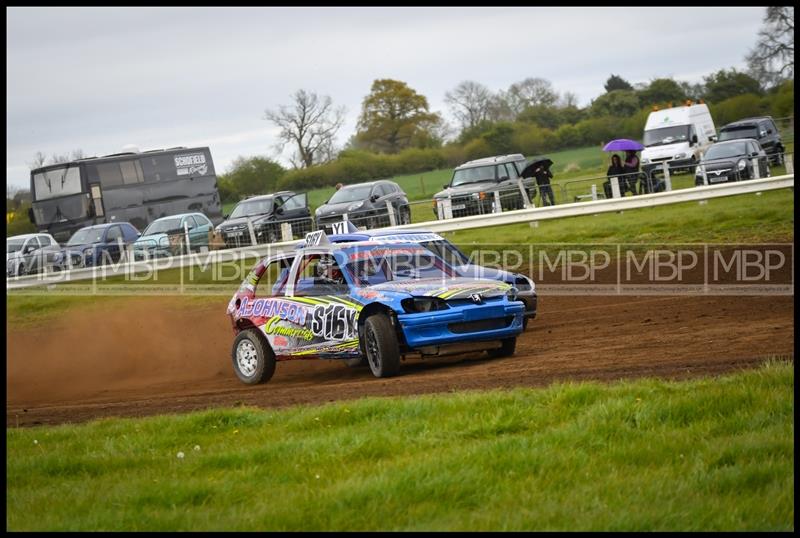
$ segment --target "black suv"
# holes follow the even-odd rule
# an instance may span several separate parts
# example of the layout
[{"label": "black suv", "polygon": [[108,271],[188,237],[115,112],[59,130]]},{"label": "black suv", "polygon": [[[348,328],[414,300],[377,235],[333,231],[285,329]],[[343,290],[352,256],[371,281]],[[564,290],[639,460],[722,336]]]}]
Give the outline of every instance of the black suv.
[{"label": "black suv", "polygon": [[287,222],[291,224],[293,237],[301,237],[312,230],[312,221],[307,204],[307,193],[296,193],[289,191],[282,191],[273,194],[251,197],[238,203],[229,216],[225,215],[225,221],[216,227],[215,231],[221,235],[226,247],[238,247],[252,244],[250,229],[248,221],[252,223],[254,235],[257,243],[274,243],[282,240],[281,224]]},{"label": "black suv", "polygon": [[720,129],[719,141],[724,141],[747,138],[753,139],[757,141],[769,157],[772,164],[780,166],[784,161],[784,153],[785,149],[779,132],[771,116],[762,116],[743,119],[738,121],[727,124]]},{"label": "black suv", "polygon": [[[443,186],[444,190],[435,194],[433,211],[437,218],[446,218],[444,214],[440,214],[442,202],[449,199],[453,217],[494,213],[495,201],[494,192],[498,190],[502,211],[524,208],[524,204],[518,181],[526,163],[525,157],[520,153],[472,160],[455,168],[450,183]],[[536,184],[534,178],[523,178],[523,184],[530,202],[536,196]]]},{"label": "black suv", "polygon": [[391,202],[394,212],[396,225],[408,224],[411,220],[409,202],[405,193],[395,182],[387,180],[374,181],[344,186],[335,192],[332,197],[316,210],[316,220],[317,228],[331,231],[333,223],[342,222],[346,213],[347,219],[355,225],[369,229],[392,225],[389,214],[387,202]]}]

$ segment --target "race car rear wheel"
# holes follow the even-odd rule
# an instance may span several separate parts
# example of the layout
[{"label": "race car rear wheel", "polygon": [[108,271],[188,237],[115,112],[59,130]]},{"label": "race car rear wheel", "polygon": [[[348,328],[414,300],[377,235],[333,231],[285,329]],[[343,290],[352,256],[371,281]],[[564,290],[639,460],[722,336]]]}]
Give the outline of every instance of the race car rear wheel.
[{"label": "race car rear wheel", "polygon": [[496,358],[507,357],[513,355],[515,351],[516,342],[517,338],[513,337],[501,341],[501,348],[491,349],[487,351],[487,352],[491,358]]},{"label": "race car rear wheel", "polygon": [[385,314],[375,314],[366,319],[364,331],[367,361],[374,376],[380,378],[393,376],[398,373],[400,366],[400,353],[398,339],[390,320]]},{"label": "race car rear wheel", "polygon": [[275,355],[257,329],[248,329],[239,333],[234,341],[232,351],[232,360],[235,373],[240,380],[247,384],[256,384],[265,383],[273,376],[276,364]]}]

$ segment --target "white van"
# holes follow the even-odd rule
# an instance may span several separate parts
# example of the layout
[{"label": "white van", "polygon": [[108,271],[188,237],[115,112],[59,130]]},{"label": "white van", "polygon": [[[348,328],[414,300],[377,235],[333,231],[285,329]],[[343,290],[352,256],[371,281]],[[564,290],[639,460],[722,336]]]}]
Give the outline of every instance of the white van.
[{"label": "white van", "polygon": [[660,167],[664,161],[669,161],[670,170],[682,169],[694,174],[696,163],[700,161],[704,152],[716,139],[716,129],[706,104],[695,104],[686,106],[675,107],[651,112],[645,126],[643,141],[645,147],[641,155],[642,170],[648,174],[653,168]]}]

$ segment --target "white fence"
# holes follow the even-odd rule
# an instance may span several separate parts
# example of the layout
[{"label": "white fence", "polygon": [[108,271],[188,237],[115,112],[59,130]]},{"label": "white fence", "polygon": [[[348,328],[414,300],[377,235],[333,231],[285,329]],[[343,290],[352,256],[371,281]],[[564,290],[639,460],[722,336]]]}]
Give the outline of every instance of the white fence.
[{"label": "white fence", "polygon": [[[533,208],[402,225],[394,228],[409,230],[427,230],[440,233],[513,224],[658,206],[794,187],[794,173],[775,177],[691,188],[624,198],[616,198]],[[294,240],[277,243],[243,247],[168,258],[162,260],[132,261],[60,272],[17,277],[7,279],[7,290],[12,289],[123,275],[130,275],[158,270],[183,268],[199,264],[204,265],[235,261],[244,257],[265,256],[272,253],[294,249],[298,242]]]}]

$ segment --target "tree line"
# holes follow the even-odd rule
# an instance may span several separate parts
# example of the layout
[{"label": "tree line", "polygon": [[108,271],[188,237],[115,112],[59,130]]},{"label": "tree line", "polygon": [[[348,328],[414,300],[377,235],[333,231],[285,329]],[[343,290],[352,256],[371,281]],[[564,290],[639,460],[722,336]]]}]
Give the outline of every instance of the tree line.
[{"label": "tree line", "polygon": [[300,89],[291,96],[291,103],[266,112],[264,117],[281,129],[276,151],[283,151],[290,144],[292,169],[288,171],[267,157],[239,158],[220,180],[220,192],[225,201],[277,189],[306,189],[418,172],[460,164],[467,160],[503,153],[537,154],[603,143],[616,137],[639,138],[651,108],[682,104],[689,100],[706,102],[719,126],[746,116],[766,114],[781,118],[793,113],[793,7],[767,7],[755,47],[746,55],[747,73],[725,68],[705,76],[702,82],[694,84],[660,77],[646,83],[632,84],[617,74],[611,74],[604,85],[605,91],[585,107],[578,107],[576,96],[569,92],[560,93],[545,78],[528,77],[496,92],[474,80],[463,81],[445,93],[445,102],[457,125],[451,127],[439,112],[431,111],[426,97],[401,80],[375,79],[362,105],[355,132],[341,149],[334,144],[346,110],[334,107],[331,97]]}]

